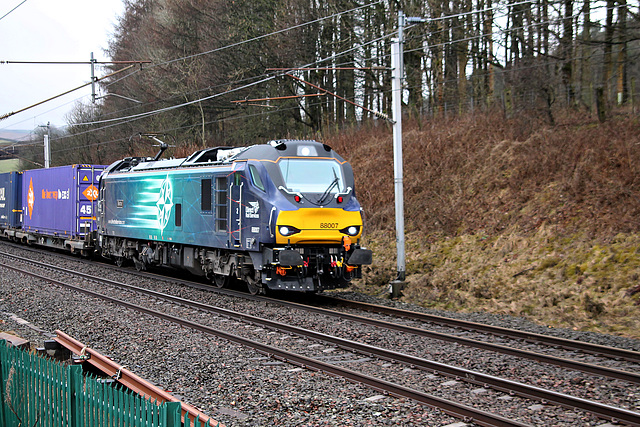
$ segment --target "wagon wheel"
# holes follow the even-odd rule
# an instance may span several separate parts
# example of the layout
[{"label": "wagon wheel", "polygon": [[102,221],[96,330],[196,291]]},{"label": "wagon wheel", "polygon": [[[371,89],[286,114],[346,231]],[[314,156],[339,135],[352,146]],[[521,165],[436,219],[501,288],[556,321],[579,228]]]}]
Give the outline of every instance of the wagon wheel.
[{"label": "wagon wheel", "polygon": [[118,267],[122,267],[125,263],[125,258],[121,256],[116,256],[115,260],[114,261],[116,266]]}]

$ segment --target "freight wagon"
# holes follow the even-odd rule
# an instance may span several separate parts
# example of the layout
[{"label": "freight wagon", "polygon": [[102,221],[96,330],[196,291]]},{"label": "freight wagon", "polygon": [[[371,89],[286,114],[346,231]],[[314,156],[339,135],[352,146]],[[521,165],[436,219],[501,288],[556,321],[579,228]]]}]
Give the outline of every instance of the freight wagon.
[{"label": "freight wagon", "polygon": [[71,165],[52,168],[28,170],[23,172],[21,189],[22,219],[21,228],[15,230],[15,239],[31,244],[35,244],[68,250],[87,255],[93,250],[96,230],[96,212],[99,189],[99,177],[106,167],[102,165]]},{"label": "freight wagon", "polygon": [[0,174],[0,234],[5,237],[13,239],[15,236],[15,230],[21,227],[22,221],[22,172],[9,172]]}]

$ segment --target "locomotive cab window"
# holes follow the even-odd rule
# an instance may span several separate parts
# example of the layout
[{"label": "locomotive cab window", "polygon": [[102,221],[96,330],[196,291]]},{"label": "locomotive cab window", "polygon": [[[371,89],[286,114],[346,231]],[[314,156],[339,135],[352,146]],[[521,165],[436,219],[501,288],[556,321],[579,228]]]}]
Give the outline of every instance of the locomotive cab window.
[{"label": "locomotive cab window", "polygon": [[249,165],[249,169],[252,181],[255,187],[256,187],[263,191],[266,191],[264,185],[257,169],[254,165]]},{"label": "locomotive cab window", "polygon": [[341,166],[336,160],[320,159],[282,159],[278,164],[287,189],[291,191],[306,193],[340,193],[345,191],[345,183]]}]

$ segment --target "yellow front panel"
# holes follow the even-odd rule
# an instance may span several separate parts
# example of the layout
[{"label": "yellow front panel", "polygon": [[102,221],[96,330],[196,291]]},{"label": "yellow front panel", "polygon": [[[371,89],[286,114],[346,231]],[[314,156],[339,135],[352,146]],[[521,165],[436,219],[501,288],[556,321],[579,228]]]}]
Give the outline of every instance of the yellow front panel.
[{"label": "yellow front panel", "polygon": [[[334,243],[338,244],[342,242],[342,237],[346,235],[340,232],[340,230],[350,226],[360,226],[360,233],[356,236],[350,236],[355,241],[360,237],[362,232],[362,219],[360,211],[346,211],[342,209],[334,208],[304,208],[294,211],[281,211],[277,219],[276,236],[276,244],[286,244],[289,240],[291,244],[302,243]],[[288,237],[282,236],[279,232],[279,225],[293,226],[301,230],[301,232]]]}]

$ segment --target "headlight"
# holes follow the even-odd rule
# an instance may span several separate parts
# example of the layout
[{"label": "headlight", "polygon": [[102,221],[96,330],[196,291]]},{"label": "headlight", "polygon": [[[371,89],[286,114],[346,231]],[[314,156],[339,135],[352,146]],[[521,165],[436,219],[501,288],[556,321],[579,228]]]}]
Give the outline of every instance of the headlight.
[{"label": "headlight", "polygon": [[282,236],[286,237],[300,232],[301,230],[291,226],[286,226],[282,225],[284,226],[279,226],[279,232]]},{"label": "headlight", "polygon": [[359,234],[360,230],[360,226],[350,226],[339,230],[339,231],[344,234],[346,234],[350,236],[355,236]]}]

